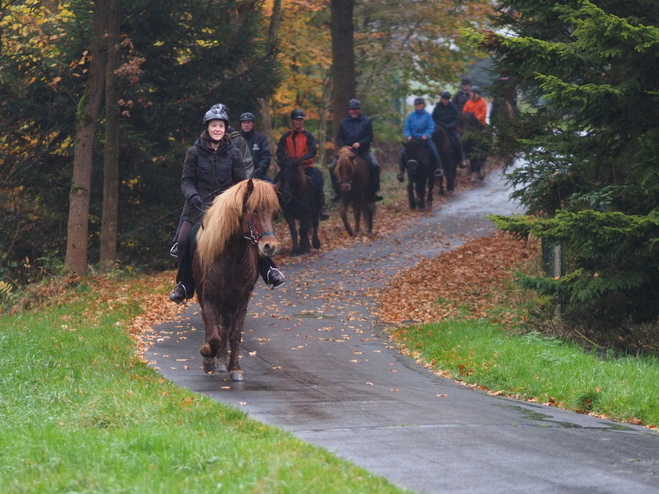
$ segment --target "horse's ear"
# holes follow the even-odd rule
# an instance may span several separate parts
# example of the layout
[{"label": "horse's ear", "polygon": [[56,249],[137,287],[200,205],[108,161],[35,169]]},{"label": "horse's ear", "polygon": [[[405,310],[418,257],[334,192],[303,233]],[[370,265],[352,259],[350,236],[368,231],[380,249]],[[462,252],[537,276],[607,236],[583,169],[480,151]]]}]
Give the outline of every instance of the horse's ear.
[{"label": "horse's ear", "polygon": [[244,207],[247,203],[249,198],[253,192],[254,190],[254,184],[252,178],[248,179],[246,189],[245,187],[245,192],[243,200],[243,205]]}]

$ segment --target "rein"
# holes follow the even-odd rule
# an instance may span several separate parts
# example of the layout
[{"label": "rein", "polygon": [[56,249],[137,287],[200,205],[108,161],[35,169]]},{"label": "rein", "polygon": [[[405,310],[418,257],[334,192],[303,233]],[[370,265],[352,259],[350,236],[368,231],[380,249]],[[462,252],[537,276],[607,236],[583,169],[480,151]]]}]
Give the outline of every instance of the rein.
[{"label": "rein", "polygon": [[245,239],[249,240],[254,246],[258,245],[258,241],[264,236],[270,235],[275,236],[275,232],[268,232],[260,233],[254,224],[251,213],[251,211],[247,210],[249,231],[249,235],[245,234],[243,235]]}]

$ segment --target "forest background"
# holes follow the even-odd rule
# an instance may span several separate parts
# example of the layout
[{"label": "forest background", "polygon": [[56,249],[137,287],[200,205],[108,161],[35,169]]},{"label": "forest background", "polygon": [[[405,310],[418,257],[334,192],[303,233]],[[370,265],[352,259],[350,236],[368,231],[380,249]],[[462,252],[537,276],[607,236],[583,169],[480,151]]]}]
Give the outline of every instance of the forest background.
[{"label": "forest background", "polygon": [[[5,291],[37,280],[47,274],[60,273],[63,266],[83,275],[91,265],[99,268],[162,269],[174,266],[167,253],[183,201],[179,186],[184,153],[202,131],[201,117],[212,104],[221,102],[229,106],[235,126],[239,115],[247,110],[257,115],[257,129],[269,137],[271,144],[287,129],[290,110],[299,107],[307,113],[306,127],[320,140],[319,164],[326,164],[332,155],[335,119],[346,117],[344,106],[332,109],[332,90],[362,99],[365,114],[374,117],[379,149],[401,141],[406,97],[417,90],[432,96],[449,85],[454,88],[476,52],[462,41],[460,27],[483,28],[491,8],[486,1],[377,1],[235,0],[202,1],[142,0],[122,3],[118,0],[23,1],[2,0],[0,10],[0,278]],[[332,28],[353,28],[354,76],[333,78]]]}]

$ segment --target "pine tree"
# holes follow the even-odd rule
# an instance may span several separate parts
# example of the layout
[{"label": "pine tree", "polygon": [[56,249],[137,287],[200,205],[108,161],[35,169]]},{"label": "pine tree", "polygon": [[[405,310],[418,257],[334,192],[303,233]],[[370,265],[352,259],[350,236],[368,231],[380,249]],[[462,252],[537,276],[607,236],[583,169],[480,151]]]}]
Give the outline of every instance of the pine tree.
[{"label": "pine tree", "polygon": [[471,40],[493,56],[498,73],[511,85],[520,88],[532,108],[507,128],[499,130],[502,141],[512,146],[508,151],[517,153],[525,159],[520,167],[509,171],[509,179],[517,188],[515,195],[534,216],[496,219],[500,227],[523,236],[530,234],[565,245],[570,273],[556,280],[525,277],[525,284],[560,298],[571,312],[578,313],[586,306],[593,325],[605,320],[619,322],[625,314],[638,321],[654,320],[659,314],[659,221],[659,1],[633,0],[619,2],[504,0],[498,7],[495,19],[497,32],[470,33]]}]

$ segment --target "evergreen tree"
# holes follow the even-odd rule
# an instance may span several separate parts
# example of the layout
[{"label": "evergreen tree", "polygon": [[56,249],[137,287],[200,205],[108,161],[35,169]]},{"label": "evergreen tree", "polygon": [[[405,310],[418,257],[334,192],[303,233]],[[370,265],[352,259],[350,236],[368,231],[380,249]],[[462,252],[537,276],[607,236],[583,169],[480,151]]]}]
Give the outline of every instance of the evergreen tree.
[{"label": "evergreen tree", "polygon": [[523,164],[508,175],[516,190],[513,195],[528,207],[533,216],[496,219],[500,227],[523,236],[532,234],[552,242],[564,244],[570,273],[558,279],[524,278],[525,284],[561,299],[566,305],[568,314],[588,313],[591,324],[619,323],[627,314],[637,321],[654,320],[659,313],[659,208],[659,11],[657,0],[600,1],[574,0],[565,1],[505,0],[499,4],[495,18],[497,32],[471,33],[471,40],[492,54],[499,75],[506,77],[509,85],[520,88],[531,109],[506,128],[497,130],[509,149],[524,158]]}]

